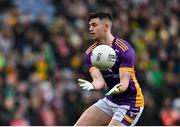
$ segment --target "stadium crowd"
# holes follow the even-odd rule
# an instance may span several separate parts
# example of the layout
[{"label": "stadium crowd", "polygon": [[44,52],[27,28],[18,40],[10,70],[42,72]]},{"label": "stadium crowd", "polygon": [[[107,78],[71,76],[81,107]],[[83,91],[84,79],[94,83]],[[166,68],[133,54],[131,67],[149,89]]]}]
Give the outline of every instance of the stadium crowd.
[{"label": "stadium crowd", "polygon": [[135,49],[136,53],[136,73],[145,98],[145,109],[137,125],[180,125],[180,24],[180,1],[176,0],[1,0],[0,3],[0,125],[47,125],[51,126],[56,125],[73,125],[85,109],[104,95],[106,91],[92,91],[90,92],[81,90],[77,84],[77,78],[90,79],[87,68],[84,62],[83,56],[86,49],[91,43],[88,31],[87,17],[91,12],[103,10],[113,14],[114,20],[113,33],[117,33],[117,35],[130,42]]}]

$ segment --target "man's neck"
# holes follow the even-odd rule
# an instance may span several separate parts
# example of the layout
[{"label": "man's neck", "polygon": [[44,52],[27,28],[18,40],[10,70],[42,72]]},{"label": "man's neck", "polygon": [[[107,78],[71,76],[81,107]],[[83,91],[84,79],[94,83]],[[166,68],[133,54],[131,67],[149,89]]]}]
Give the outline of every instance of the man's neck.
[{"label": "man's neck", "polygon": [[101,44],[112,46],[112,43],[114,39],[114,36],[111,34],[109,34],[104,38],[97,41]]}]

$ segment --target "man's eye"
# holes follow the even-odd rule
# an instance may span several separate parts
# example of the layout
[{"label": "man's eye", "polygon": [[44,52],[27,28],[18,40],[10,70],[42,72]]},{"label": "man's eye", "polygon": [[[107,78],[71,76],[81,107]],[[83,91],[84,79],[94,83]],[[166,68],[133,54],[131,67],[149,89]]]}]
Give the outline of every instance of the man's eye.
[{"label": "man's eye", "polygon": [[98,25],[96,24],[91,25],[95,27]]}]

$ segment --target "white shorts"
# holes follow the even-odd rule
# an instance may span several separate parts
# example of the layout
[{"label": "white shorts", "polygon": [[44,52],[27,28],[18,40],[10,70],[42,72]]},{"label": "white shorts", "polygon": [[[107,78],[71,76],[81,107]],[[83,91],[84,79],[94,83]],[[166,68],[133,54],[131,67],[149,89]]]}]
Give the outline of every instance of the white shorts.
[{"label": "white shorts", "polygon": [[112,102],[105,97],[106,98],[101,99],[93,105],[95,105],[96,106],[103,111],[111,116],[113,120],[114,119],[120,121],[122,123],[127,126],[134,126],[137,122],[141,115],[144,108],[145,107],[133,107],[126,105],[122,105],[120,106]]}]

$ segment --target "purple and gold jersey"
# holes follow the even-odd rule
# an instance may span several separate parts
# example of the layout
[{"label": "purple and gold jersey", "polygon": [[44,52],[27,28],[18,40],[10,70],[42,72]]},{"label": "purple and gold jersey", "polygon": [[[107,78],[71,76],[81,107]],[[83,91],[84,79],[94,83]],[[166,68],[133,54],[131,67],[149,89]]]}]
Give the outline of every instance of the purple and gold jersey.
[{"label": "purple and gold jersey", "polygon": [[[115,37],[112,43],[112,47],[115,51],[117,55],[117,58],[115,63],[113,67],[112,68],[101,72],[105,80],[109,90],[114,86],[120,82],[119,70],[123,70],[130,71],[131,73],[128,89],[123,93],[115,95],[107,96],[105,97],[111,101],[119,105],[128,105],[138,107],[143,107],[144,105],[144,99],[142,94],[141,89],[136,78],[135,73],[134,67],[135,59],[135,55],[134,50],[130,45],[129,43],[124,40],[120,39],[122,38]],[[89,47],[86,52],[85,57],[86,62],[89,68],[89,72],[91,72],[95,67],[92,65],[91,60],[92,51],[97,45],[98,47],[98,43],[95,43]]]}]

